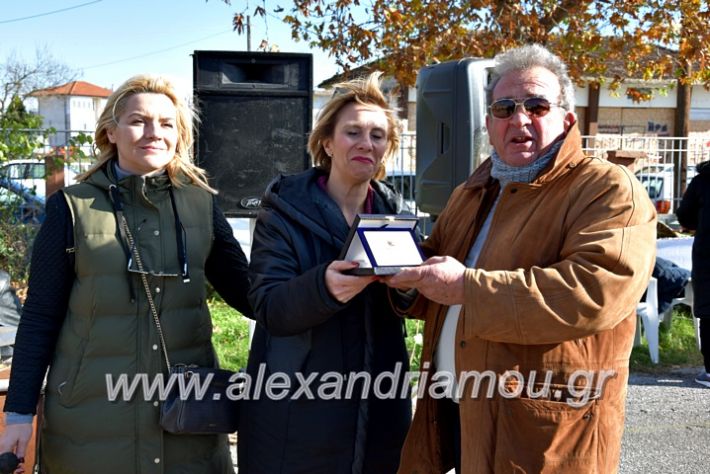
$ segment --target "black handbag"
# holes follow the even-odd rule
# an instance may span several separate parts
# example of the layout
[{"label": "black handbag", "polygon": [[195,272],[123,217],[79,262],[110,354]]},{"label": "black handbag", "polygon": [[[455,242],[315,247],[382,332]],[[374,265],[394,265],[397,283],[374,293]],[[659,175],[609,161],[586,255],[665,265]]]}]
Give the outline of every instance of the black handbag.
[{"label": "black handbag", "polygon": [[[235,388],[235,372],[221,369],[178,365],[171,367],[171,377],[181,377],[183,382],[176,380],[172,389],[161,405],[160,414],[160,425],[164,430],[174,434],[203,434],[232,433],[237,430],[239,419],[239,406],[236,400],[232,400],[229,391]],[[199,383],[207,384],[207,388],[204,393],[199,399],[195,397],[194,390],[188,393],[189,397],[181,396],[180,386],[188,386],[192,377],[197,377]]]},{"label": "black handbag", "polygon": [[[175,434],[226,434],[236,432],[239,421],[239,406],[237,402],[237,394],[243,385],[236,383],[237,373],[223,369],[181,364],[171,365],[159,318],[139,253],[120,206],[115,212],[119,219],[121,232],[133,253],[160,341],[165,361],[169,371],[169,377],[176,380],[168,380],[172,385],[167,397],[161,402],[159,424],[165,431]],[[190,380],[195,376],[198,380]],[[201,396],[197,397],[198,392]]]}]

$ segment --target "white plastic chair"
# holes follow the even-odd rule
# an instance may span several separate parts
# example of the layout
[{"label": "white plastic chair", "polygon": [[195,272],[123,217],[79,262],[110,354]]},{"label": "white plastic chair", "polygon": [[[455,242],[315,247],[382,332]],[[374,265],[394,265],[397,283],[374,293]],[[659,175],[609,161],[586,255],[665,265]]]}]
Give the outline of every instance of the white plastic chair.
[{"label": "white plastic chair", "polygon": [[639,303],[636,310],[637,314],[637,328],[634,342],[634,346],[641,346],[641,321],[643,324],[643,330],[648,343],[651,360],[654,364],[659,363],[659,330],[660,320],[658,311],[657,278],[651,277],[647,288],[645,300]]},{"label": "white plastic chair", "polygon": [[665,327],[670,328],[672,320],[674,306],[681,304],[689,306],[694,323],[697,345],[699,351],[701,348],[700,331],[699,322],[700,322],[699,318],[694,317],[693,309],[694,297],[694,293],[692,284],[692,280],[689,279],[684,289],[684,294],[682,297],[674,298],[669,306],[663,314],[662,321]]}]

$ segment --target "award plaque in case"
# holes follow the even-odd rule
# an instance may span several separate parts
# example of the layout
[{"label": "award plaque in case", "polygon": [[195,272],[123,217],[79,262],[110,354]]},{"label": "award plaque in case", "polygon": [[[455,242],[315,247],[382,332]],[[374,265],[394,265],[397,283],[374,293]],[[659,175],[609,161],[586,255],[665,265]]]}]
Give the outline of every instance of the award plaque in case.
[{"label": "award plaque in case", "polygon": [[345,245],[339,259],[358,262],[360,266],[345,273],[356,275],[392,275],[407,267],[418,266],[424,261],[418,245],[415,230],[418,220],[415,216],[401,215],[367,214],[359,214],[352,225]]}]

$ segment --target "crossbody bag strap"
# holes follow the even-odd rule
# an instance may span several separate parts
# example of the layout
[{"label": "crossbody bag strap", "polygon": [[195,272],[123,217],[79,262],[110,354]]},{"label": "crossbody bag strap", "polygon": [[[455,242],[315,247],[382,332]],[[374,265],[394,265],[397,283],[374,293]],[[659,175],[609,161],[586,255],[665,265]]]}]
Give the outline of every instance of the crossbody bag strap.
[{"label": "crossbody bag strap", "polygon": [[154,322],[156,327],[167,368],[170,370],[171,366],[163,333],[162,328],[145,272],[137,245],[136,245],[121,206],[114,202],[115,212],[118,219],[122,236],[127,242],[137,266],[149,305]]}]

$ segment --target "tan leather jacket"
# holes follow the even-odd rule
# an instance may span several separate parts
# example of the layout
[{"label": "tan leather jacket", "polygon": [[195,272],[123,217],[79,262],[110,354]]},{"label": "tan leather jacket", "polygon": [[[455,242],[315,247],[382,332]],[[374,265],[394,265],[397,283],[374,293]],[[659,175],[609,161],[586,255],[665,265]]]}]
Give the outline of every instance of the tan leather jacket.
[{"label": "tan leather jacket", "polygon": [[[464,387],[460,404],[462,473],[511,472],[613,472],[617,470],[623,425],[629,360],[635,329],[635,308],[649,280],[655,257],[655,210],[642,186],[626,168],[582,155],[580,133],[574,125],[554,161],[530,184],[510,183],[503,190],[476,266],[465,272],[465,300],[456,331],[456,368],[473,375]],[[463,262],[498,193],[498,183],[490,177],[490,159],[454,192],[425,245],[427,255],[450,255]],[[400,473],[442,473],[453,467],[453,439],[451,426],[427,390],[418,401],[415,416],[402,453]],[[410,313],[426,319],[422,366],[429,364],[429,377],[434,370],[432,358],[448,308],[420,298]]]}]

